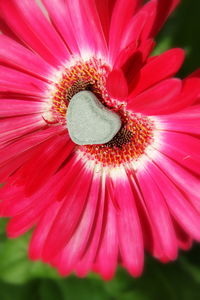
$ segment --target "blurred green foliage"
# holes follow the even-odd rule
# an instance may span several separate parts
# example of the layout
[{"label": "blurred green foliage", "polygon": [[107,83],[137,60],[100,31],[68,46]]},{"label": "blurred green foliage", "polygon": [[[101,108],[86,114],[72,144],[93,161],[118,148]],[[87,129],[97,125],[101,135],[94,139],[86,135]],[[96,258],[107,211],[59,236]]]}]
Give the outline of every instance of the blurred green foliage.
[{"label": "blurred green foliage", "polygon": [[170,48],[175,47],[179,47],[185,49],[186,53],[186,59],[184,64],[180,72],[180,76],[185,76],[192,72],[196,69],[200,67],[200,25],[198,21],[200,17],[200,0],[181,0],[181,5],[179,6],[165,25],[162,30],[158,36],[157,41],[156,53],[160,53]]},{"label": "blurred green foliage", "polygon": [[[142,277],[138,279],[133,278],[120,268],[113,280],[106,282],[102,281],[97,275],[91,274],[86,279],[80,279],[73,276],[64,279],[59,277],[56,271],[47,265],[37,262],[32,262],[27,259],[27,251],[29,234],[18,239],[8,240],[5,236],[5,220],[0,221],[0,300],[7,300],[89,300],[165,300],[196,300],[200,299],[200,248],[197,244],[189,253],[181,253],[178,261],[165,265],[162,264],[149,257],[146,257],[146,264],[144,273]],[[154,53],[157,54],[173,47],[181,47],[185,49],[187,54],[185,62],[179,76],[186,76],[200,66],[200,27],[199,23],[200,11],[200,0],[182,0],[182,4],[172,16],[159,35],[157,41],[157,46]]]},{"label": "blurred green foliage", "polygon": [[149,300],[198,300],[200,293],[200,248],[197,244],[189,253],[181,253],[179,260],[175,262],[164,265],[156,261],[150,257],[146,257],[146,264],[143,276],[139,279],[135,279],[128,275],[126,271],[119,268],[114,280],[104,282],[96,274],[90,274],[88,278],[82,279],[71,276],[67,278],[60,278],[56,271],[47,265],[37,262],[28,261],[27,252],[28,242],[30,234],[24,236],[14,240],[8,240],[3,233],[1,233],[0,256],[0,299],[3,300],[63,300],[89,300]]}]

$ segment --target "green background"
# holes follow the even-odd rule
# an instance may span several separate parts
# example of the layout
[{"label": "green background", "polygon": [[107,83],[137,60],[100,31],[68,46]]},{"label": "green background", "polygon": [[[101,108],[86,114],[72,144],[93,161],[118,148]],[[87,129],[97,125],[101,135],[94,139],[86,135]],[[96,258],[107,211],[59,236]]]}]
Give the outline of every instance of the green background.
[{"label": "green background", "polygon": [[[191,300],[200,299],[200,246],[195,245],[191,251],[186,253],[181,252],[178,261],[164,265],[147,256],[145,268],[143,276],[139,279],[135,279],[128,275],[127,272],[119,268],[115,278],[108,282],[103,282],[97,275],[91,274],[86,279],[79,279],[73,276],[64,279],[59,277],[56,272],[48,266],[38,262],[30,262],[27,258],[27,247],[29,238],[29,234],[15,240],[8,240],[5,236],[5,222],[3,219],[0,224],[0,300],[9,300],[13,299],[18,300],[55,300],[132,300]],[[157,39],[158,45],[155,51],[156,55],[172,47],[183,47],[187,52],[186,60],[180,73],[181,77],[186,75],[193,71],[200,66],[200,0],[182,0],[182,3],[167,23]]]}]

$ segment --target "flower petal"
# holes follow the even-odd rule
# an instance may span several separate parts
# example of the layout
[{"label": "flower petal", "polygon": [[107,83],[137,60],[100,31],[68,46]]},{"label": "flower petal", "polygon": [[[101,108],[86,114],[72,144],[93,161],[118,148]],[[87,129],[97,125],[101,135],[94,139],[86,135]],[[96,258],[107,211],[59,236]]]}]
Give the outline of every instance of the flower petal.
[{"label": "flower petal", "polygon": [[167,110],[169,106],[173,105],[175,100],[176,96],[180,94],[182,86],[182,84],[181,80],[174,78],[170,79],[165,80],[151,88],[148,89],[128,102],[127,109],[134,111],[132,112],[137,112],[149,115],[153,115],[162,114]]},{"label": "flower petal", "polygon": [[26,0],[24,1],[11,0],[9,1],[0,1],[0,8],[3,16],[5,20],[13,30],[19,38],[27,44],[31,48],[43,57],[47,61],[51,64],[57,66],[61,64],[67,59],[69,58],[69,54],[68,50],[57,33],[52,26],[45,17],[41,11],[38,5],[33,1]]},{"label": "flower petal", "polygon": [[108,280],[112,278],[113,277],[116,270],[118,257],[118,243],[117,222],[117,216],[116,211],[109,196],[108,195],[106,206],[107,213],[106,218],[104,222],[106,222],[105,228],[99,249],[98,253],[93,270],[102,275],[103,279]]},{"label": "flower petal", "polygon": [[77,1],[71,0],[67,0],[66,3],[70,16],[73,28],[74,35],[78,44],[79,49],[83,58],[84,56],[89,57],[93,54],[102,57],[107,57],[107,46],[96,7],[95,2],[91,0],[84,0],[86,1],[78,0]]},{"label": "flower petal", "polygon": [[160,151],[156,151],[156,153],[154,149],[154,151],[148,151],[148,155],[160,168],[179,188],[179,189],[183,191],[187,198],[199,213],[200,211],[199,190],[199,178],[195,176],[190,172],[186,169],[182,167],[172,159],[169,158]]},{"label": "flower petal", "polygon": [[198,240],[200,240],[200,234],[199,230],[200,222],[200,215],[192,206],[187,199],[179,190],[169,179],[160,169],[153,164],[148,166],[150,174],[158,186],[165,199],[166,203],[169,208],[170,212],[176,220],[183,228],[189,235]]},{"label": "flower petal", "polygon": [[108,92],[111,97],[115,99],[126,99],[128,95],[128,87],[126,79],[121,69],[115,69],[109,73],[106,84]]},{"label": "flower petal", "polygon": [[103,223],[104,219],[105,207],[105,174],[102,174],[101,181],[101,185],[100,187],[101,191],[98,196],[98,206],[96,211],[95,220],[91,234],[90,239],[88,242],[86,250],[81,260],[78,264],[75,269],[76,274],[81,277],[86,276],[91,269],[92,269],[98,252],[102,234],[104,229],[104,225]]},{"label": "flower petal", "polygon": [[173,113],[181,110],[187,107],[188,107],[196,102],[200,94],[200,78],[199,76],[197,77],[187,77],[187,78],[183,80],[183,88],[181,93],[174,99],[174,103],[173,103],[165,110],[165,114],[170,113],[172,114]]},{"label": "flower petal", "polygon": [[0,117],[0,144],[2,149],[3,145],[7,144],[12,141],[31,132],[33,132],[45,126],[45,122],[44,121],[39,114],[33,114],[35,115],[21,116],[16,117],[1,119]]},{"label": "flower petal", "polygon": [[17,139],[17,138],[10,142],[8,142],[6,146],[0,147],[0,166],[5,163],[11,159],[16,157],[21,154],[26,152],[26,151],[31,149],[31,148],[36,146],[53,136],[58,134],[63,131],[63,127],[59,126],[55,126],[57,127],[42,128],[28,135],[24,136],[19,139]]},{"label": "flower petal", "polygon": [[138,13],[131,18],[126,27],[123,33],[119,47],[121,49],[125,49],[128,45],[132,43],[132,42],[139,43],[139,39],[143,29],[144,25],[146,21],[147,15],[145,12],[141,11],[138,12]]},{"label": "flower petal", "polygon": [[[55,136],[41,144],[37,148],[33,153],[31,158],[25,163],[16,176],[26,179],[23,183],[25,187],[25,191],[26,195],[30,195],[37,191],[40,188],[60,169],[62,165],[72,153],[75,146],[66,133],[64,133],[61,135]],[[31,177],[30,174],[30,168],[31,170]]]},{"label": "flower petal", "polygon": [[160,139],[158,142],[158,146],[160,143],[160,151],[175,161],[176,161],[181,165],[190,170],[200,176],[200,141],[199,139],[186,134],[179,133],[167,131],[163,132],[162,133]]},{"label": "flower petal", "polygon": [[[80,169],[80,173],[76,172],[77,176],[71,185],[67,190],[65,188],[65,196],[62,204],[50,231],[44,248],[43,257],[47,261],[55,256],[58,252],[64,248],[66,244],[72,236],[80,220],[81,215],[82,215],[91,183],[92,176],[92,172],[85,169],[81,163],[79,163],[77,168]],[[70,172],[68,172],[67,177],[72,179]],[[69,185],[69,181],[64,181],[66,186],[67,182]]]},{"label": "flower petal", "polygon": [[143,243],[143,239],[141,230],[141,226],[137,211],[135,204],[134,196],[129,182],[124,173],[123,175],[121,175],[125,178],[117,179],[113,179],[114,191],[114,196],[119,208],[117,215],[117,225],[119,236],[119,244],[120,252],[123,264],[127,269],[133,276],[138,276],[141,274],[143,267],[144,254]]},{"label": "flower petal", "polygon": [[84,211],[76,230],[72,237],[64,248],[61,253],[59,253],[53,261],[53,265],[57,267],[62,275],[67,275],[74,270],[77,264],[81,259],[82,256],[86,250],[92,234],[92,230],[96,221],[96,214],[98,210],[98,196],[100,192],[101,182],[100,184],[101,177],[95,174],[92,179],[91,188],[89,192]]},{"label": "flower petal", "polygon": [[163,196],[159,190],[152,178],[153,177],[149,174],[148,167],[147,167],[136,174],[146,205],[147,209],[148,210],[160,240],[162,244],[162,251],[163,253],[161,259],[167,261],[176,259],[177,255],[177,250],[178,250],[176,237],[171,218],[167,207],[164,200]]},{"label": "flower petal", "polygon": [[15,70],[14,69],[5,67],[1,65],[0,68],[0,73],[5,75],[0,77],[0,92],[11,92],[29,95],[38,97],[38,100],[40,97],[44,97],[44,92],[47,90],[48,86],[45,82],[25,73],[20,72]]},{"label": "flower petal", "polygon": [[119,50],[121,50],[116,45],[120,45],[122,36],[125,28],[127,24],[137,9],[141,1],[139,0],[128,0],[124,1],[120,0],[116,0],[116,1],[115,5],[113,9],[110,27],[109,38],[110,36],[109,43],[109,55],[111,62],[113,62],[118,54]]},{"label": "flower petal", "polygon": [[156,125],[159,130],[167,130],[178,132],[196,134],[200,135],[200,105],[194,105],[178,112],[169,115],[165,115],[157,117],[159,121],[157,125]]},{"label": "flower petal", "polygon": [[135,77],[135,82],[134,87],[129,97],[131,99],[143,91],[161,81],[166,78],[173,76],[179,69],[183,62],[184,58],[184,52],[182,49],[176,48],[175,49],[169,50],[162,54],[149,61],[141,70],[139,73],[139,75]]},{"label": "flower petal", "polygon": [[15,67],[20,70],[22,69],[24,71],[45,79],[53,72],[53,68],[39,56],[35,54],[31,51],[21,45],[13,40],[3,35],[0,35],[0,61],[6,64],[7,65],[11,65]]},{"label": "flower petal", "polygon": [[49,205],[37,224],[36,228],[33,233],[30,243],[29,250],[29,257],[33,260],[40,258],[41,260],[43,250],[47,236],[48,236],[51,226],[55,219],[60,208],[61,204],[60,202],[54,202]]},{"label": "flower petal", "polygon": [[0,116],[1,118],[10,117],[21,116],[33,114],[43,113],[47,110],[45,107],[44,103],[42,103],[38,101],[27,100],[23,100],[17,99],[18,100],[10,99],[0,99]]},{"label": "flower petal", "polygon": [[162,2],[159,0],[150,0],[143,8],[143,9],[148,15],[147,22],[146,22],[143,34],[142,39],[145,39],[150,37],[154,37],[159,31],[165,22],[166,20],[172,12],[180,2],[180,0],[162,0]]},{"label": "flower petal", "polygon": [[63,0],[50,0],[52,1],[46,0],[42,0],[42,1],[46,8],[53,24],[56,28],[63,38],[66,44],[69,48],[71,52],[75,54],[75,53],[79,54],[79,50],[76,39],[76,36],[74,35],[72,21],[71,23],[69,12]]},{"label": "flower petal", "polygon": [[100,0],[95,0],[96,5],[101,22],[102,28],[105,36],[107,43],[109,39],[109,34],[110,22],[113,9],[114,5],[116,0],[104,0],[98,1]]}]

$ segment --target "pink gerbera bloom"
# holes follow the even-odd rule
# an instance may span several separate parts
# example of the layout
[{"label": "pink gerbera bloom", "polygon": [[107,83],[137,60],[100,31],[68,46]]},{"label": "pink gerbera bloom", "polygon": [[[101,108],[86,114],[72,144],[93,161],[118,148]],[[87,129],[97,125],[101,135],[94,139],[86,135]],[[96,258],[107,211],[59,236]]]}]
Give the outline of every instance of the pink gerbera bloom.
[{"label": "pink gerbera bloom", "polygon": [[184,53],[182,49],[172,49],[158,56],[149,57],[154,47],[154,37],[179,1],[175,0],[152,0],[147,2],[140,0],[42,0],[42,5],[32,0],[0,0],[1,31],[0,40],[0,123],[0,182],[6,183],[0,193],[0,213],[2,217],[11,217],[7,229],[8,237],[16,237],[34,227],[29,253],[31,259],[40,259],[55,266],[63,276],[73,271],[79,276],[84,276],[91,270],[99,273],[103,278],[108,279],[114,275],[118,262],[134,276],[139,276],[143,269],[144,249],[163,262],[176,259],[178,250],[191,248],[192,240],[200,241],[200,208],[199,185],[200,163],[200,106],[198,99],[200,92],[199,71],[183,80],[173,77],[183,63]]}]

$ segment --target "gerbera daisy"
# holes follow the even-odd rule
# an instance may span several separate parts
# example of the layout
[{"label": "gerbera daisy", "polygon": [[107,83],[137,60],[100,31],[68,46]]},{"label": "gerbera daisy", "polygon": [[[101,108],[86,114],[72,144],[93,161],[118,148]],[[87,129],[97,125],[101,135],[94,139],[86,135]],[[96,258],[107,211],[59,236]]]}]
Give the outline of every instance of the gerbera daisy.
[{"label": "gerbera daisy", "polygon": [[29,253],[31,259],[39,259],[54,265],[63,276],[75,271],[78,276],[85,276],[91,269],[107,280],[114,275],[117,264],[121,264],[134,276],[139,276],[143,269],[144,249],[163,262],[174,260],[177,256],[178,249],[189,249],[193,240],[200,241],[200,203],[199,199],[200,143],[199,105],[200,83],[198,71],[182,81],[173,77],[180,67],[184,58],[184,51],[176,48],[157,56],[149,57],[154,47],[154,37],[179,1],[175,0],[152,0],[147,2],[139,0],[45,0],[38,4],[32,0],[0,0],[1,29],[0,44],[1,75],[0,80],[0,182],[6,183],[0,193],[0,213],[2,217],[11,217],[7,229],[9,238],[17,237],[34,227]]}]

